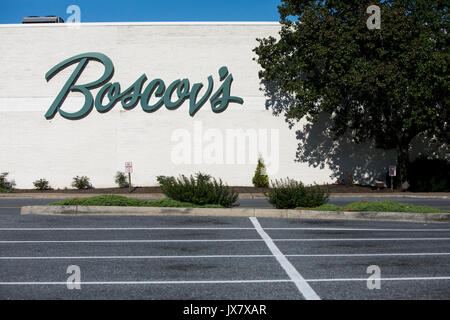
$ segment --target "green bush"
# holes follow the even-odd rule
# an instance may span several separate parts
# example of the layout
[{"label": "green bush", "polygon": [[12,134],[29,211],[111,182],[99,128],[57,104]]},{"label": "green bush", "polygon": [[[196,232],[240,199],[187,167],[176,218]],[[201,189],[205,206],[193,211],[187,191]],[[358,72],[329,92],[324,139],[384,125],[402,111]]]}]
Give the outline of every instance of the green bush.
[{"label": "green bush", "polygon": [[50,190],[52,189],[49,184],[48,180],[47,180],[43,178],[38,180],[37,180],[33,182],[33,184],[37,190]]},{"label": "green bush", "polygon": [[222,179],[217,180],[206,174],[198,173],[193,178],[192,174],[189,178],[183,175],[182,174],[179,178],[163,176],[158,176],[157,179],[164,194],[172,199],[184,202],[188,202],[200,205],[215,204],[225,207],[231,207],[236,201],[238,197],[238,193],[233,189],[223,184]]},{"label": "green bush", "polygon": [[121,188],[125,188],[129,186],[128,181],[127,183],[127,178],[125,174],[125,173],[118,171],[116,174],[115,179],[115,183]]},{"label": "green bush", "polygon": [[266,173],[266,169],[262,156],[258,157],[258,161],[254,176],[253,177],[252,182],[255,187],[265,188],[269,187],[269,181],[268,177]]},{"label": "green bush", "polygon": [[14,187],[16,185],[14,180],[8,181],[7,177],[9,173],[7,172],[2,172],[4,173],[0,173],[0,192],[4,191],[5,192],[11,191]]},{"label": "green bush", "polygon": [[91,189],[92,187],[90,180],[87,176],[80,176],[82,177],[77,176],[73,178],[72,186],[78,189]]},{"label": "green bush", "polygon": [[419,192],[450,192],[450,162],[442,159],[428,159],[425,157],[420,157],[410,163],[409,168],[409,177],[410,191]]},{"label": "green bush", "polygon": [[324,204],[328,201],[329,191],[316,185],[314,186],[305,187],[303,183],[288,178],[285,180],[281,179],[271,183],[271,189],[266,194],[268,197],[268,201],[278,209],[291,209],[299,207],[317,207]]}]

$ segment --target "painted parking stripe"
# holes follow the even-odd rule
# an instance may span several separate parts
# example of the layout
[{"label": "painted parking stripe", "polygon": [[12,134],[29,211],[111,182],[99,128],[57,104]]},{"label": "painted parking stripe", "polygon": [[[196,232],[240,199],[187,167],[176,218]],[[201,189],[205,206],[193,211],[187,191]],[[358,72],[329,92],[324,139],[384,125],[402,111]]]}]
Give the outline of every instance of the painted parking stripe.
[{"label": "painted parking stripe", "polygon": [[266,230],[287,230],[320,231],[364,231],[373,232],[371,231],[378,232],[449,232],[450,229],[412,229],[399,229],[385,228],[387,229],[379,228],[317,228],[297,227],[270,227],[262,229]]},{"label": "painted parking stripe", "polygon": [[[284,279],[266,280],[212,280],[172,281],[127,281],[101,281],[71,282],[71,284],[90,285],[154,285],[161,284],[168,285],[191,284],[237,284],[260,283],[295,283],[295,281],[291,279]],[[442,276],[440,277],[415,277],[393,278],[371,278],[371,280],[388,281],[437,281],[450,280],[450,276]],[[67,282],[55,281],[36,281],[32,282],[0,282],[0,285],[67,285]],[[366,282],[368,278],[325,278],[323,279],[305,279],[306,282],[345,282],[362,281]]]},{"label": "painted parking stripe", "polygon": [[[263,239],[147,239],[131,240],[128,239],[124,240],[0,240],[0,244],[29,243],[102,243],[159,243],[182,242],[257,242],[266,241]],[[340,241],[344,242],[349,241],[448,241],[450,238],[320,238],[316,239],[312,238],[306,238],[304,239],[271,239],[271,241],[282,242],[331,242]]]},{"label": "painted parking stripe", "polygon": [[215,258],[273,258],[273,255],[183,255],[177,255],[173,256],[163,255],[156,255],[154,256],[36,256],[22,257],[18,256],[12,257],[0,257],[0,260],[43,260],[50,259],[48,260],[56,259],[54,260],[61,259],[192,259]]},{"label": "painted parking stripe", "polygon": [[[77,227],[69,228],[65,227],[45,228],[38,228],[0,228],[0,231],[96,231],[109,230],[113,231],[128,230],[132,231],[143,230],[254,230],[254,227]],[[332,228],[286,227],[267,227],[263,230],[300,230],[309,231],[307,230],[316,231],[347,231],[392,232],[450,232],[450,229],[395,229],[385,228],[387,229],[379,228]]]},{"label": "painted parking stripe", "polygon": [[287,274],[292,281],[293,281],[300,292],[306,300],[320,300],[320,297],[316,293],[292,264],[288,260],[282,253],[272,240],[268,234],[263,230],[257,218],[255,217],[249,217],[250,220],[254,226],[256,230],[262,238],[271,252],[275,257]]},{"label": "painted parking stripe", "polygon": [[[152,259],[203,259],[246,258],[275,258],[275,255],[271,254],[232,254],[230,255],[202,255],[180,256],[170,256],[166,255],[160,256],[30,256],[0,257],[0,260],[53,260],[76,259]],[[284,257],[301,257],[305,258],[310,257],[310,258],[317,257],[317,258],[324,257],[324,258],[331,257],[393,257],[410,256],[414,257],[421,256],[450,256],[450,252],[421,252],[417,253],[350,253],[310,254],[285,254]]]},{"label": "painted parking stripe", "polygon": [[[235,284],[258,283],[289,283],[293,281],[289,279],[283,279],[267,280],[261,279],[263,280],[202,280],[182,281],[184,280],[176,281],[165,280],[157,281],[159,280],[153,281],[103,281],[71,282],[71,284],[90,285],[143,285],[166,284]],[[67,285],[67,282],[53,281],[45,281],[43,282],[36,281],[32,282],[0,282],[0,285]]]},{"label": "painted parking stripe", "polygon": [[255,230],[251,227],[190,227],[96,227],[98,228],[92,227],[76,227],[74,228],[0,228],[0,231],[130,231],[147,230],[151,231],[156,230]]},{"label": "painted parking stripe", "polygon": [[283,242],[296,241],[312,242],[319,241],[445,241],[450,240],[450,238],[439,238],[435,237],[437,238],[320,238],[316,239],[312,238],[300,239],[273,239],[273,241],[281,241],[279,242],[285,241]]},{"label": "painted parking stripe", "polygon": [[450,255],[450,253],[431,253],[425,252],[427,253],[365,253],[343,254],[287,254],[284,256],[289,257],[376,257],[399,256],[445,256]]},{"label": "painted parking stripe", "polygon": [[[390,278],[370,278],[371,281],[375,280],[384,281],[422,281],[443,280],[450,280],[450,276],[442,276],[440,277],[405,277],[399,278],[401,277],[394,278],[396,277]],[[362,281],[366,282],[369,278],[332,278],[330,279],[309,279],[306,281],[311,282],[345,282],[358,281]]]},{"label": "painted parking stripe", "polygon": [[[165,255],[143,256],[8,256],[0,257],[0,260],[36,260],[81,259],[186,259],[231,258],[273,258],[276,256],[271,254],[272,255],[177,255],[173,256]],[[377,253],[369,254],[371,253],[355,254],[285,254],[284,257],[375,257],[398,256],[448,256],[450,253],[429,253]]]},{"label": "painted parking stripe", "polygon": [[185,242],[262,242],[262,239],[163,239],[165,240],[157,239],[143,239],[141,240],[1,240],[0,244],[19,243],[150,243]]}]

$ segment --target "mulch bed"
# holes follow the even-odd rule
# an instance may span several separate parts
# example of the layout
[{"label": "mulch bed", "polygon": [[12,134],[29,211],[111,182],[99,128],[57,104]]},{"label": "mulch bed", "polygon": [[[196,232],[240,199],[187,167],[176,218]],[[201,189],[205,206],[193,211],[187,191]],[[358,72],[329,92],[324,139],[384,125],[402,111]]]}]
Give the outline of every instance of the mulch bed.
[{"label": "mulch bed", "polygon": [[[68,193],[81,194],[79,193],[94,194],[129,194],[130,192],[128,188],[94,188],[83,190],[73,189],[40,190],[30,189],[16,189],[11,193]],[[386,188],[378,190],[374,187],[357,185],[343,185],[333,184],[328,186],[331,193],[387,193],[392,192],[390,189]],[[153,187],[135,187],[131,189],[131,193],[136,194],[162,193],[160,187],[155,186]],[[268,188],[261,188],[242,186],[232,186],[238,193],[263,193],[268,191]]]}]

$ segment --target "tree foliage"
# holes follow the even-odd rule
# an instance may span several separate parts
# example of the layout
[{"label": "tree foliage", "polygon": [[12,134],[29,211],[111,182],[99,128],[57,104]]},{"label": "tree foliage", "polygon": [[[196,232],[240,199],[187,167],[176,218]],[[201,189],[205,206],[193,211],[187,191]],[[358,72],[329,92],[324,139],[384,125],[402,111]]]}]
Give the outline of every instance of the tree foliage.
[{"label": "tree foliage", "polygon": [[[346,0],[315,1],[307,0],[282,0],[282,5],[278,7],[281,20],[281,30],[277,39],[273,37],[258,40],[260,45],[254,49],[257,55],[257,62],[263,67],[258,76],[265,82],[274,85],[292,98],[292,103],[284,109],[287,121],[292,123],[305,117],[311,121],[316,121],[321,112],[330,114],[332,131],[337,138],[349,130],[355,143],[374,141],[379,148],[397,150],[397,165],[402,181],[406,181],[407,175],[408,153],[411,140],[419,134],[435,137],[446,143],[450,143],[449,112],[449,37],[448,2],[444,0],[392,0],[388,1]],[[369,30],[366,23],[370,15],[366,11],[369,6],[375,4],[381,8],[381,29]]]},{"label": "tree foliage", "polygon": [[254,175],[252,179],[252,182],[255,187],[264,188],[270,187],[269,186],[269,180],[266,171],[266,167],[264,163],[264,161],[261,155],[260,155],[258,159],[257,166]]}]

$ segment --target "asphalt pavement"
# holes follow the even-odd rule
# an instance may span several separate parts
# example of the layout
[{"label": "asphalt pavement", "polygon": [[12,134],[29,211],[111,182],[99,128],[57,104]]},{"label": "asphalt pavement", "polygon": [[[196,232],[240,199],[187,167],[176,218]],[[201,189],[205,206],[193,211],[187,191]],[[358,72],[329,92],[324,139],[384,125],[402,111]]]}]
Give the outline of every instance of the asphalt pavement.
[{"label": "asphalt pavement", "polygon": [[[237,300],[254,299],[268,300],[277,299],[450,299],[450,224],[429,224],[400,222],[242,218],[224,217],[106,216],[66,216],[20,215],[20,206],[44,204],[55,199],[0,199],[0,299],[233,299]],[[69,289],[76,274],[68,266],[75,266],[80,270],[79,289]],[[379,277],[372,273],[380,270]]]}]

